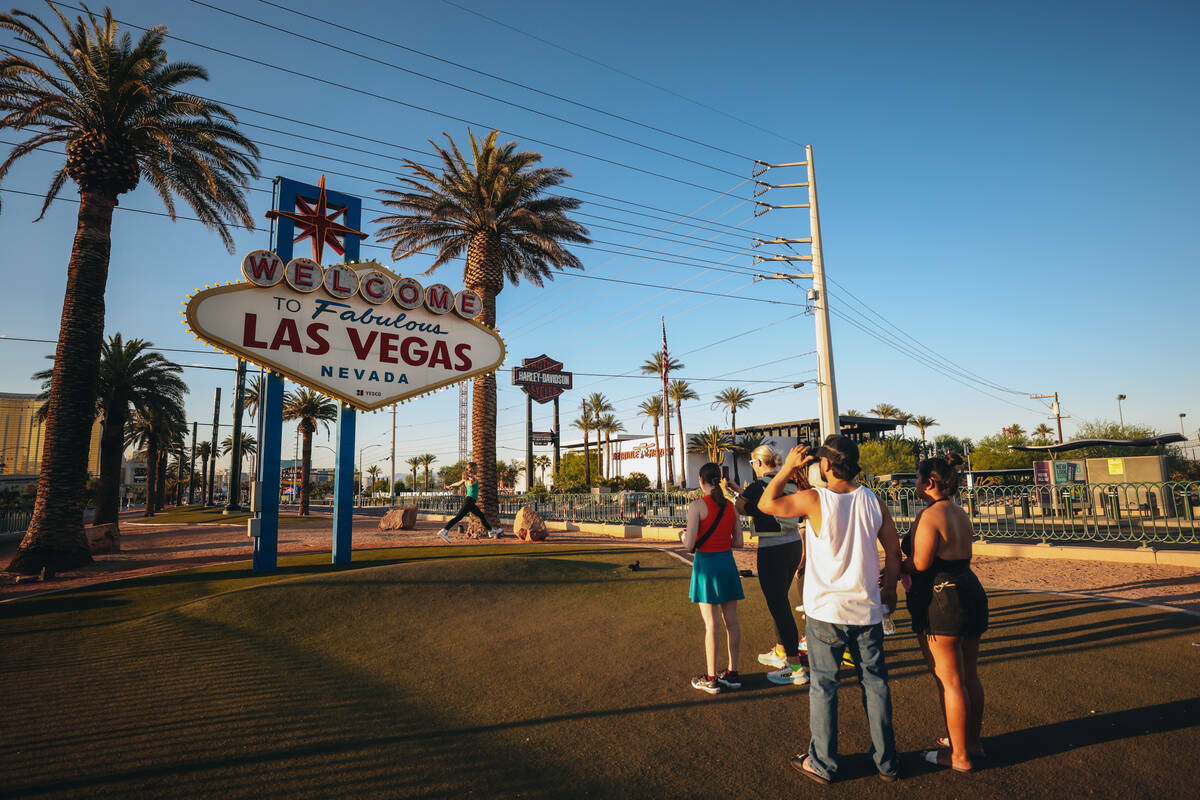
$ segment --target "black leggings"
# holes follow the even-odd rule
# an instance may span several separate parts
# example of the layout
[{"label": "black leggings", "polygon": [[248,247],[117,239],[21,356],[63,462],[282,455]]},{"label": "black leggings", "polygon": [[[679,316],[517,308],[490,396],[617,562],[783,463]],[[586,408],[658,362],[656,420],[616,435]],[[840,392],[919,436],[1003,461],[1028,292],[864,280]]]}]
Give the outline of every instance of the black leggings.
[{"label": "black leggings", "polygon": [[457,524],[470,513],[474,514],[482,523],[486,530],[490,530],[491,526],[486,517],[476,504],[475,499],[470,497],[466,497],[462,507],[455,517],[445,524],[444,528],[448,530]]},{"label": "black leggings", "polygon": [[785,656],[798,657],[799,634],[789,599],[789,589],[803,556],[803,541],[798,540],[785,544],[765,547],[759,546],[757,550],[757,568],[759,584],[776,629],[779,643],[784,647]]}]

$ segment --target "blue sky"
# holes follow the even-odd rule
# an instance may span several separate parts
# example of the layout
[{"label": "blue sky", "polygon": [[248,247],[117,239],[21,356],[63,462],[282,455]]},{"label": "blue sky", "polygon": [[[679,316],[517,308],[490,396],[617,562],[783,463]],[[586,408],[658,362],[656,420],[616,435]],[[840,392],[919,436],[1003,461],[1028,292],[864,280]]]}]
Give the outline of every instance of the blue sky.
[{"label": "blue sky", "polygon": [[[574,174],[567,186],[738,228],[688,227],[671,215],[586,195],[581,218],[601,249],[648,248],[638,257],[580,249],[588,274],[801,303],[804,289],[779,282],[753,284],[747,247],[753,234],[807,236],[806,214],[776,210],[754,219],[748,199],[749,156],[775,162],[803,160],[803,142],[814,145],[830,289],[839,405],[864,410],[881,401],[940,420],[933,433],[983,436],[1013,422],[1033,428],[1049,413],[1025,394],[1059,392],[1070,421],[1116,416],[1116,394],[1126,393],[1125,418],[1172,432],[1184,411],[1193,437],[1200,420],[1195,362],[1198,230],[1188,197],[1197,169],[1200,10],[1194,3],[796,3],[637,2],[455,2],[635,76],[639,81],[436,0],[353,3],[337,23],[729,150],[734,156],[647,130],[248,0],[212,0],[212,4],[339,45],[342,54],[184,0],[121,0],[113,5],[116,17],[138,25],[162,23],[176,36],[473,121],[476,131],[498,126]],[[604,391],[631,432],[643,429],[634,410],[653,382],[578,375],[629,372],[659,346],[659,314],[686,369],[704,399],[684,409],[687,430],[725,421],[708,403],[727,384],[758,390],[815,375],[813,321],[800,308],[687,294],[564,277],[545,288],[507,287],[499,298],[499,325],[513,363],[546,351],[577,373],[576,391],[563,397],[566,422],[585,391]],[[267,230],[238,235],[235,256],[201,226],[127,211],[160,209],[153,195],[142,189],[122,198],[114,227],[106,326],[164,347],[197,347],[179,321],[179,302],[198,285],[236,278],[240,253],[267,244]],[[418,150],[445,131],[464,139],[466,124],[170,41],[171,57],[205,64],[212,80],[194,89],[205,96]],[[36,225],[37,199],[6,192],[0,222],[8,290],[0,296],[0,334],[55,338],[74,223],[73,205],[61,202]],[[250,136],[264,144],[263,155],[304,166],[263,162],[263,173],[312,182],[325,170],[330,188],[368,198],[400,172],[402,151],[238,110]],[[454,461],[458,393],[452,390],[400,407],[397,461],[425,450]],[[816,393],[807,388],[766,393],[738,419],[748,424],[816,416]],[[693,164],[348,55],[361,53],[692,159]],[[8,391],[30,391],[48,346],[0,342]],[[500,458],[523,452],[524,401],[504,375],[501,379]],[[189,418],[210,421],[213,387],[231,395],[232,373],[190,369]],[[31,155],[4,180],[4,189],[41,191],[48,182],[56,157]],[[359,443],[389,442],[390,413],[362,417]],[[174,354],[184,364],[229,365],[224,355]],[[559,149],[566,148],[671,176],[674,182]],[[296,0],[289,6],[328,19],[331,4]],[[849,323],[848,318],[907,349],[905,356]],[[461,265],[444,266],[438,279],[460,286]],[[296,133],[371,151],[365,153],[295,138]],[[416,258],[395,268],[412,275],[428,264]],[[256,217],[267,209],[268,194],[251,195]],[[960,383],[945,377],[945,369],[973,372]],[[771,202],[803,202],[772,191]],[[695,236],[684,243],[646,236]],[[549,427],[548,408],[534,427]]]}]

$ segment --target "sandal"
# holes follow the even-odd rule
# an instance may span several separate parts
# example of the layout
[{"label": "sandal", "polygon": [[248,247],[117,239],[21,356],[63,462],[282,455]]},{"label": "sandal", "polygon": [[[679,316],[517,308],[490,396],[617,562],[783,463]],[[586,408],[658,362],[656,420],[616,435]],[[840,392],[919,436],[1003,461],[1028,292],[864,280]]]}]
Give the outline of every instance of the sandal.
[{"label": "sandal", "polygon": [[942,761],[940,756],[944,753],[949,758],[950,750],[926,750],[921,753],[923,759],[930,764],[936,766],[948,767],[957,772],[966,773],[974,772],[974,767],[966,769],[956,767],[948,761]]},{"label": "sandal", "polygon": [[809,758],[808,754],[794,756],[790,761],[791,766],[808,778],[816,782],[826,785],[830,784],[831,780],[811,769],[807,765]]}]

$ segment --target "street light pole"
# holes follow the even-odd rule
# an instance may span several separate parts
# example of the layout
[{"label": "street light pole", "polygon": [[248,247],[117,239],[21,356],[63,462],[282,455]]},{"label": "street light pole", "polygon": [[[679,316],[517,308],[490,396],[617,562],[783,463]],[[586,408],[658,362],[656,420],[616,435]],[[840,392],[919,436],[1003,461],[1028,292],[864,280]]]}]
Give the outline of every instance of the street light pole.
[{"label": "street light pole", "polygon": [[360,489],[360,494],[365,495],[365,474],[362,469],[363,465],[363,455],[366,449],[369,449],[373,447],[378,447],[383,446],[377,443],[373,443],[360,448],[359,461]]},{"label": "street light pole", "polygon": [[1184,428],[1184,419],[1187,414],[1182,412],[1178,414],[1180,422],[1181,434],[1186,437],[1186,432]]},{"label": "street light pole", "polygon": [[1122,400],[1127,399],[1127,395],[1123,394],[1118,394],[1117,396],[1120,424],[1122,432],[1124,428],[1123,417]]}]

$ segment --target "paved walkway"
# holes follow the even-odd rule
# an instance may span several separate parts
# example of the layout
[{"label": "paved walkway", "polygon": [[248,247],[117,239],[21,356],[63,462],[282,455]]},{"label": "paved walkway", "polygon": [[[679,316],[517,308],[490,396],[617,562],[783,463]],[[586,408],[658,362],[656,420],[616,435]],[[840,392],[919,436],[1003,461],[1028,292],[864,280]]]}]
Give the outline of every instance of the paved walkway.
[{"label": "paved walkway", "polygon": [[[144,523],[139,511],[122,516],[122,553],[98,556],[93,564],[79,570],[62,573],[47,583],[26,579],[18,583],[14,575],[0,572],[0,601],[145,574],[248,560],[252,550],[243,525],[157,525]],[[987,587],[1086,594],[1163,605],[1200,613],[1200,569],[1093,561],[977,557],[972,566]],[[362,517],[355,520],[353,536],[355,550],[441,544],[435,533],[440,524],[421,520],[414,531],[379,531],[379,517]],[[314,516],[312,526],[285,526],[280,529],[279,550],[281,554],[331,552],[331,519],[327,516]],[[547,544],[592,544],[633,545],[665,549],[681,549],[668,541],[628,540],[599,535],[551,529]],[[735,554],[740,568],[754,569],[755,552],[752,546]],[[0,545],[0,564],[6,564],[17,548],[16,542]],[[473,544],[474,540],[457,538],[456,543]],[[499,541],[517,543],[511,535]]]}]

